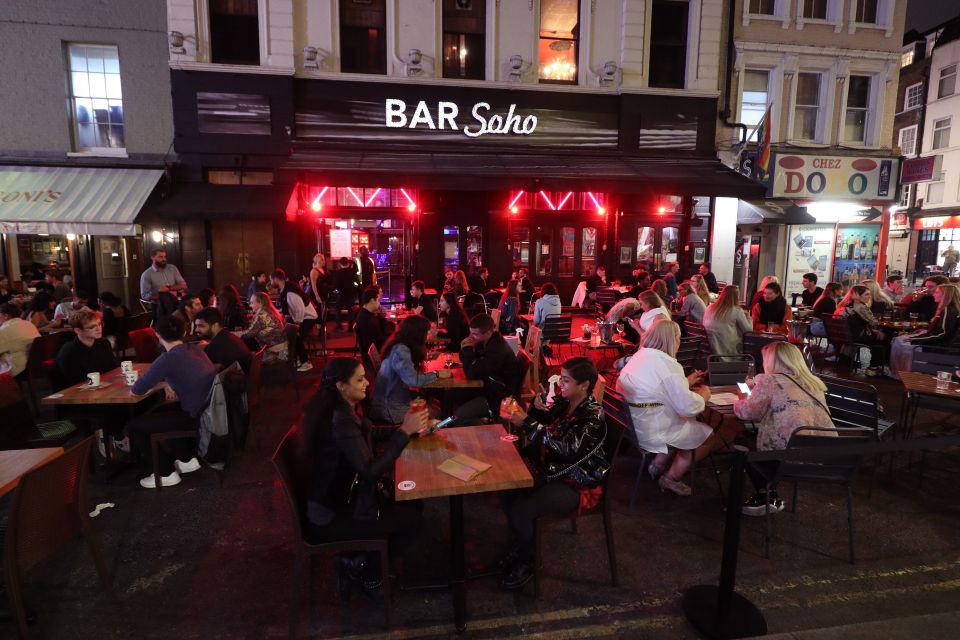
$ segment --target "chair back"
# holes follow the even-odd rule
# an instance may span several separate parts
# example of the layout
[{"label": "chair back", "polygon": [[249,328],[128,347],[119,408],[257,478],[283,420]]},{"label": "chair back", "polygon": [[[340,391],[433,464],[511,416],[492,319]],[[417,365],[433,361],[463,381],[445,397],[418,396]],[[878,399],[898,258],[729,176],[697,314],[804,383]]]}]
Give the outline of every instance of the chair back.
[{"label": "chair back", "polygon": [[80,534],[87,519],[86,494],[87,469],[93,437],[88,437],[60,456],[22,475],[13,496],[3,551],[5,563],[26,571],[64,544]]},{"label": "chair back", "polygon": [[834,425],[839,428],[864,431],[874,434],[879,440],[879,424],[880,412],[876,387],[868,384],[832,376],[820,375],[820,379],[827,387],[825,397]]},{"label": "chair back", "polygon": [[532,367],[532,359],[524,349],[519,349],[517,353],[517,359],[520,366],[521,372],[520,380],[517,388],[514,393],[514,398],[521,398],[528,394],[532,395],[537,393],[537,389],[531,386],[531,382],[528,378],[530,375]]},{"label": "chair back", "polygon": [[499,331],[501,315],[501,309],[490,309],[490,315],[493,320],[494,324],[494,330]]},{"label": "chair back", "polygon": [[132,315],[127,318],[127,332],[132,331],[149,328],[153,319],[152,314],[148,313],[139,313],[141,314]]},{"label": "chair back", "polygon": [[538,349],[542,332],[540,328],[531,323],[529,327],[524,347],[528,354],[532,355],[535,350]]},{"label": "chair back", "polygon": [[689,320],[684,321],[684,326],[689,336],[700,338],[702,342],[708,342],[707,332],[703,324]]},{"label": "chair back", "polygon": [[541,362],[542,357],[540,347],[541,329],[530,323],[524,349],[531,360],[531,389],[534,394],[539,393]]},{"label": "chair back", "polygon": [[612,422],[618,424],[622,429],[625,436],[636,446],[637,442],[630,408],[620,391],[612,385],[605,389],[602,405],[605,419],[608,425]]},{"label": "chair back", "polygon": [[606,313],[617,301],[617,292],[613,289],[608,287],[606,288],[598,288],[595,293],[595,301],[600,311]]},{"label": "chair back", "polygon": [[291,514],[298,541],[304,541],[304,531],[306,527],[306,496],[304,488],[308,486],[309,475],[300,457],[302,433],[298,426],[293,426],[284,436],[272,457],[272,461],[280,479],[281,484],[291,510]]},{"label": "chair back", "polygon": [[681,365],[687,375],[694,369],[700,357],[702,349],[703,339],[699,337],[692,336],[687,338],[681,338],[681,342],[676,355],[676,359]]},{"label": "chair back", "polygon": [[143,363],[150,363],[157,359],[161,353],[159,339],[155,331],[151,328],[147,328],[129,332],[128,336],[130,345],[134,349],[136,361]]},{"label": "chair back", "polygon": [[378,374],[382,362],[381,355],[375,344],[370,344],[367,353],[369,359],[372,367],[374,376]]},{"label": "chair back", "polygon": [[75,331],[58,331],[53,333],[42,335],[34,339],[29,348],[26,368],[30,376],[48,376],[56,367],[55,359],[61,347],[75,337]]},{"label": "chair back", "polygon": [[772,342],[786,342],[788,337],[784,334],[773,334],[749,332],[743,335],[743,352],[752,356],[758,373],[763,371],[763,364],[762,351],[763,347]]},{"label": "chair back", "polygon": [[948,371],[952,372],[960,368],[960,352],[941,350],[936,348],[922,347],[919,349],[914,349],[912,356],[911,372],[926,373],[935,375],[940,371]]},{"label": "chair back", "polygon": [[263,361],[266,347],[261,347],[251,358],[250,368],[247,377],[247,398],[249,411],[252,412],[260,408],[262,388],[262,375]]},{"label": "chair back", "polygon": [[804,344],[801,349],[801,353],[806,364],[811,373],[815,373],[816,364],[815,363],[815,357],[810,345],[808,344]]},{"label": "chair back", "polygon": [[712,355],[708,357],[708,377],[710,386],[721,385],[730,385],[745,381],[748,374],[749,365],[754,364],[754,358],[748,354],[735,354],[733,355]]},{"label": "chair back", "polygon": [[827,337],[828,343],[839,345],[845,345],[852,343],[852,338],[847,320],[841,317],[826,316],[822,319]]},{"label": "chair back", "polygon": [[605,395],[606,387],[606,380],[602,375],[598,375],[598,379],[594,387],[593,396],[597,403],[602,406],[603,400]]},{"label": "chair back", "polygon": [[[781,461],[777,474],[777,481],[803,481],[845,484],[851,481],[856,474],[864,459],[863,454],[838,455],[825,456],[821,459],[805,460],[789,460]],[[872,436],[856,429],[832,429],[816,427],[801,427],[792,434],[787,445],[787,450],[805,449],[864,444],[871,441]]]},{"label": "chair back", "polygon": [[8,443],[12,445],[16,442],[18,435],[35,434],[34,424],[29,405],[23,394],[20,386],[13,376],[9,372],[0,374],[0,422],[3,426],[0,432],[0,448],[5,447]]},{"label": "chair back", "polygon": [[572,315],[553,315],[545,319],[542,331],[542,343],[557,344],[569,344],[571,340],[572,323],[573,319]]}]

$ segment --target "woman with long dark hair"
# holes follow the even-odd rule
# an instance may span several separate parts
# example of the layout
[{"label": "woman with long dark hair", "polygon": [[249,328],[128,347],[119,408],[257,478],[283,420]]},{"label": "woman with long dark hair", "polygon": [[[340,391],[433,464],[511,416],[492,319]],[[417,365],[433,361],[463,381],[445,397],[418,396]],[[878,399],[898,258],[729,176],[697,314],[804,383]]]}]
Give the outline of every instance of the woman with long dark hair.
[{"label": "woman with long dark hair", "polygon": [[516,328],[519,319],[518,316],[520,306],[519,289],[519,281],[515,279],[509,281],[499,303],[499,308],[501,312],[500,323],[498,329],[501,334],[506,335],[513,334]]},{"label": "woman with long dark hair", "polygon": [[441,295],[439,309],[445,321],[445,328],[439,333],[440,337],[449,339],[448,351],[459,352],[461,342],[468,336],[470,331],[468,318],[456,295],[450,291]]},{"label": "woman with long dark hair", "polygon": [[430,328],[430,321],[420,315],[413,315],[404,319],[397,330],[384,347],[381,366],[376,379],[371,409],[375,419],[389,423],[399,423],[403,418],[411,402],[415,397],[410,387],[421,387],[440,378],[448,378],[453,374],[444,368],[437,372],[422,372],[422,365],[426,358],[426,341]]},{"label": "woman with long dark hair", "polygon": [[[422,527],[422,516],[417,509],[399,505],[384,496],[383,484],[412,435],[428,425],[426,411],[406,412],[399,429],[395,430],[381,455],[375,458],[367,443],[371,423],[360,411],[360,404],[366,395],[368,385],[362,365],[353,358],[336,357],[327,362],[318,391],[306,406],[302,429],[303,459],[311,473],[306,516],[310,537],[317,542],[385,537],[389,539],[392,553],[401,551],[413,541]],[[336,560],[338,590],[342,598],[347,598],[351,589],[376,590],[382,582],[381,567],[377,566],[376,557],[357,553],[339,555]]]},{"label": "woman with long dark hair", "polygon": [[[872,301],[872,295],[869,289],[861,285],[853,285],[844,297],[838,304],[833,317],[846,319],[852,339],[858,343],[870,345],[871,361],[871,366],[867,368],[866,375],[874,377],[883,375],[883,369],[886,352],[889,348],[887,335],[879,328],[879,322],[871,311]],[[845,358],[850,356],[844,353]]]},{"label": "woman with long dark hair", "polygon": [[38,291],[34,296],[26,310],[22,315],[22,319],[30,321],[39,330],[51,323],[53,310],[56,305],[56,301],[53,295],[45,291]]},{"label": "woman with long dark hair", "polygon": [[762,298],[752,306],[751,317],[755,329],[789,335],[789,327],[786,322],[793,319],[792,311],[782,294],[781,286],[777,283],[771,281],[766,284],[762,291]]},{"label": "woman with long dark hair", "polygon": [[239,293],[234,285],[228,284],[222,287],[217,298],[217,307],[223,318],[223,327],[229,331],[242,330],[246,329],[246,313],[243,308],[240,301]]}]

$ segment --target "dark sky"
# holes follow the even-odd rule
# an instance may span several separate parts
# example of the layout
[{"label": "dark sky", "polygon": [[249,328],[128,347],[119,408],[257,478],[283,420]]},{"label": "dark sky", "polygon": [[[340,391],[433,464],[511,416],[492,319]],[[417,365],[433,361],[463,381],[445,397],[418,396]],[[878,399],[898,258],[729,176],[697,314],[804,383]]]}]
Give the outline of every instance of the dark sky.
[{"label": "dark sky", "polygon": [[915,29],[922,32],[960,14],[960,6],[953,0],[909,0],[907,11],[905,31]]}]

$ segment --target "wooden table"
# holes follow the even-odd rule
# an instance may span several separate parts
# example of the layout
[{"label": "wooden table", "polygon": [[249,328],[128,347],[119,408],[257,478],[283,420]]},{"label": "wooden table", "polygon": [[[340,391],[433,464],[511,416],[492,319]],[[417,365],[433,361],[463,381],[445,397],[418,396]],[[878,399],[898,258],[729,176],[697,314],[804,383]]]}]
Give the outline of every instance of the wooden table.
[{"label": "wooden table", "polygon": [[[46,406],[67,405],[135,405],[165,387],[164,383],[158,384],[143,396],[135,396],[127,385],[120,368],[101,374],[101,384],[108,383],[97,389],[89,390],[86,382],[77,384],[42,398],[41,404]],[[145,363],[136,363],[132,366],[142,376],[151,364]]]},{"label": "wooden table", "polygon": [[0,497],[16,488],[21,477],[33,469],[45,463],[62,455],[65,451],[61,446],[51,448],[37,448],[33,449],[0,451]]},{"label": "wooden table", "polygon": [[587,339],[582,337],[572,338],[570,342],[583,350],[606,350],[610,349],[621,350],[626,347],[635,346],[632,342],[622,338],[616,334],[611,342],[605,342],[601,341],[595,344],[592,339]]},{"label": "wooden table", "polygon": [[446,353],[448,354],[441,354],[438,358],[424,361],[424,370],[428,372],[435,372],[445,369],[445,357],[451,357],[453,362],[459,365],[448,370],[452,373],[452,377],[444,379],[440,379],[423,386],[424,389],[483,388],[483,381],[468,379],[460,361],[459,354]]},{"label": "wooden table", "polygon": [[960,401],[960,384],[951,382],[946,389],[937,389],[937,377],[929,374],[914,372],[899,372],[900,377],[905,389],[906,395],[901,410],[900,422],[904,439],[909,438],[912,434],[913,425],[921,396],[933,397],[938,399],[950,401]]},{"label": "wooden table", "polygon": [[887,321],[881,320],[878,326],[891,331],[897,334],[909,333],[921,329],[925,329],[929,326],[929,322],[911,321]]},{"label": "wooden table", "polygon": [[[507,434],[500,424],[445,429],[428,436],[411,440],[395,463],[395,479],[398,484],[411,479],[417,486],[407,491],[396,489],[396,501],[446,497],[450,497],[451,561],[455,624],[458,632],[463,632],[466,627],[465,557],[463,515],[463,495],[532,487],[533,481],[513,442],[500,440]],[[437,469],[438,464],[457,454],[464,454],[493,466],[469,482],[464,482]]]}]

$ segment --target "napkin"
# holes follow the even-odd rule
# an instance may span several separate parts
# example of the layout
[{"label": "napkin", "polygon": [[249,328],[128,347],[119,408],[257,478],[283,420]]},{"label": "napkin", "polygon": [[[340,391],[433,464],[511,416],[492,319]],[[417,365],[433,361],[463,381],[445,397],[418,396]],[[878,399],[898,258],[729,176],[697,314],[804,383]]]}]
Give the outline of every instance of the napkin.
[{"label": "napkin", "polygon": [[709,403],[718,406],[727,406],[733,404],[740,399],[735,393],[718,393],[711,395]]},{"label": "napkin", "polygon": [[490,464],[477,460],[463,454],[458,454],[446,460],[436,468],[465,482],[469,482],[483,472],[490,468]]}]

